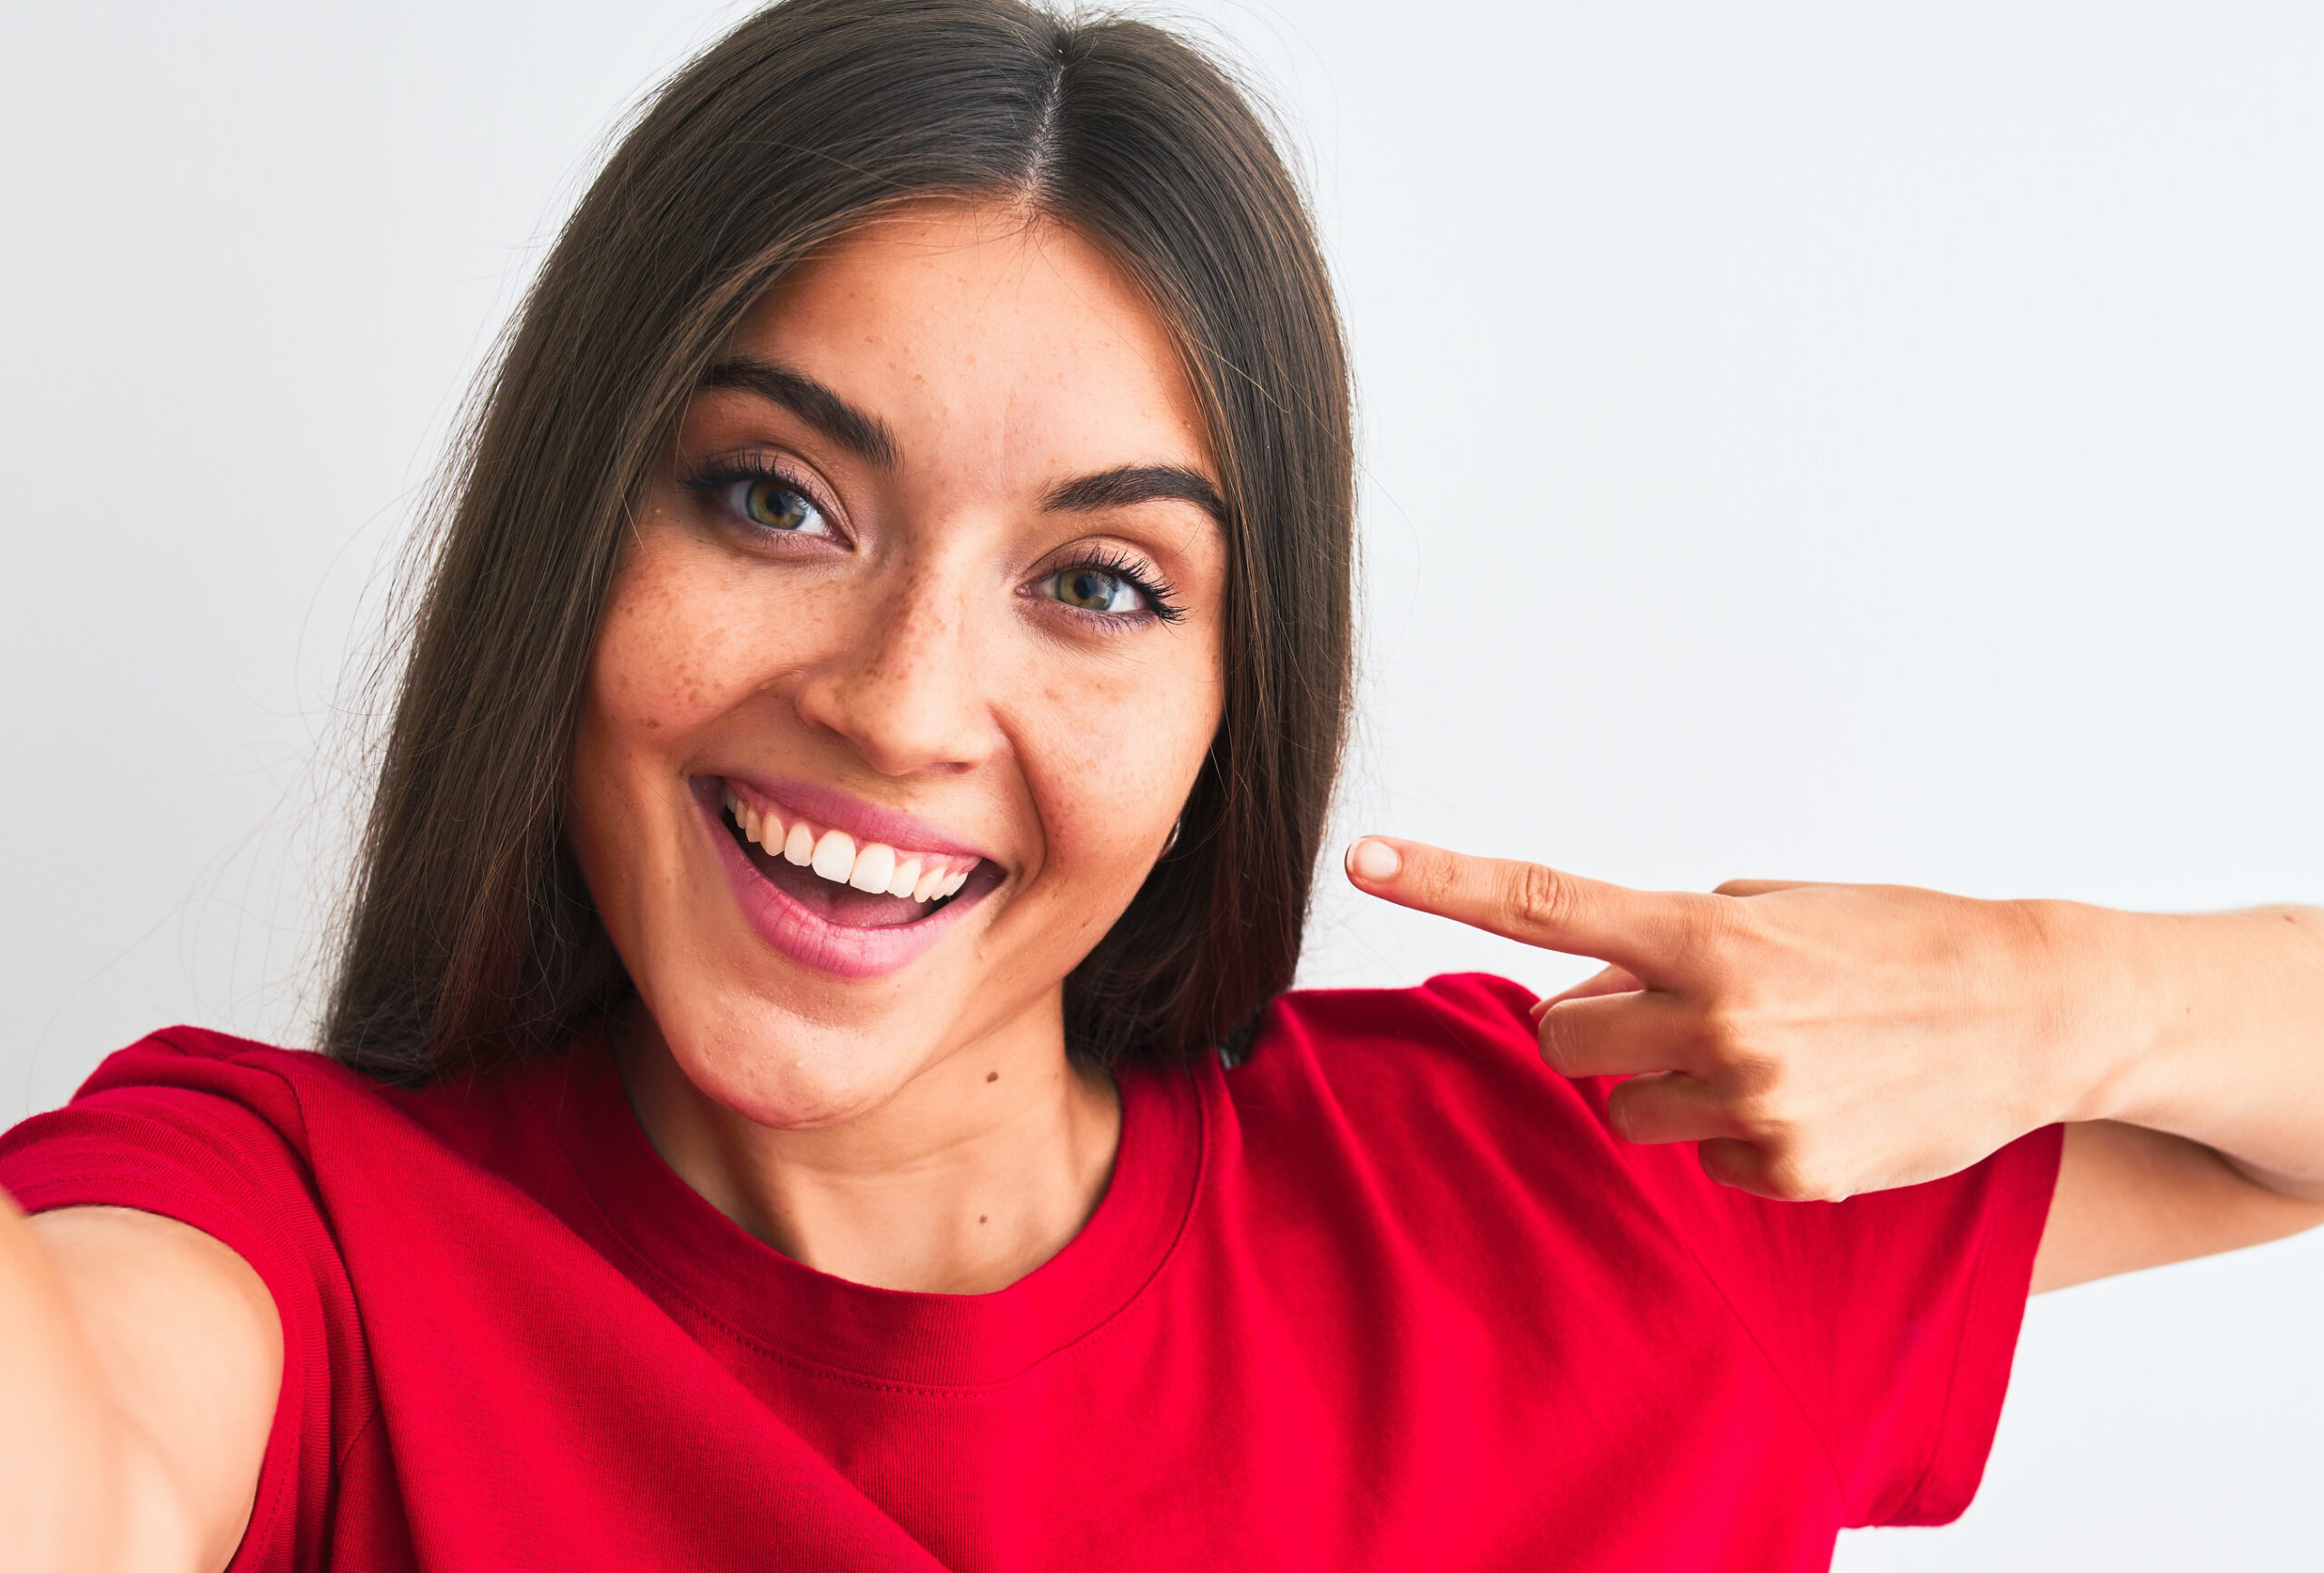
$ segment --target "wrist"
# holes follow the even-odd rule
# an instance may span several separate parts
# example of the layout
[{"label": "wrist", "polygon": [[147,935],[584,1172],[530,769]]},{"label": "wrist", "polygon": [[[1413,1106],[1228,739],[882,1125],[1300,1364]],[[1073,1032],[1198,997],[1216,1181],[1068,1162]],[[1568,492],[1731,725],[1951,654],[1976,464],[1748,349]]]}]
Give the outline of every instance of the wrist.
[{"label": "wrist", "polygon": [[2068,901],[2026,902],[2042,940],[2043,965],[2050,975],[2042,992],[2053,1010],[2053,1084],[2047,1100],[2048,1120],[2067,1123],[2124,1119],[2152,1096],[2152,1084],[2162,1078],[2171,1018],[2183,993],[2172,975],[2182,963],[2181,949],[2158,930],[2169,919]]}]

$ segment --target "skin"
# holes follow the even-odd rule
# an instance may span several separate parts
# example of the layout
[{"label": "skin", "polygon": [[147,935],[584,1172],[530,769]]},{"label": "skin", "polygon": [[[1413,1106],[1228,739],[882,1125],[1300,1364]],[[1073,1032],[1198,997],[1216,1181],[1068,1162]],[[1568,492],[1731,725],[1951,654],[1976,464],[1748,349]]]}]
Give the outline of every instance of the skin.
[{"label": "skin", "polygon": [[180,1222],[123,1209],[78,1206],[26,1219],[0,1194],[0,1570],[222,1569],[231,1559],[248,1522],[281,1376],[281,1334],[271,1296],[256,1273],[228,1247]]},{"label": "skin", "polygon": [[1609,1100],[1615,1132],[1637,1143],[1695,1142],[1709,1178],[1774,1199],[1829,1200],[1955,1174],[2029,1130],[2067,1124],[2062,1169],[2033,1274],[2034,1292],[2271,1240],[2324,1224],[2324,910],[2288,907],[2200,916],[2134,914],[2059,901],[1986,901],[1901,888],[1736,880],[1710,894],[1640,892],[1524,862],[1473,858],[1391,838],[1366,838],[1349,850],[1349,878],[1369,892],[1538,946],[1608,961],[1606,970],[1535,1008],[1543,1060],[1562,1075],[1628,1077]]},{"label": "skin", "polygon": [[[641,1125],[676,1173],[744,1228],[808,1265],[884,1287],[971,1293],[1014,1283],[1072,1238],[1104,1192],[1120,1128],[1111,1085],[1072,1069],[1061,1032],[1061,979],[1128,901],[1167,838],[1220,714],[1222,546],[1208,513],[1177,497],[1078,512],[1049,506],[1059,481],[1118,466],[1172,465],[1216,479],[1196,408],[1161,323],[1099,253],[1069,232],[1007,211],[923,206],[850,238],[760,303],[728,349],[808,373],[888,429],[895,452],[879,463],[783,404],[730,387],[698,395],[645,494],[587,683],[569,803],[574,849],[639,991],[615,1045]],[[1712,895],[1640,893],[1544,869],[1373,837],[1351,852],[1350,877],[1372,894],[1611,966],[1538,1012],[1543,1059],[1561,1074],[1636,1074],[1614,1094],[1613,1126],[1631,1141],[1696,1140],[1711,1178],[1777,1198],[1832,1197],[1949,1174],[2047,1122],[2073,1121],[2034,1276],[2037,1290],[2254,1243],[2324,1220],[2324,914],[2302,909],[2171,919],[1875,887],[1731,885]],[[231,1251],[179,1223],[113,1209],[64,1209],[29,1222],[0,1202],[0,1568],[219,1569],[246,1524],[282,1370],[281,1330],[263,1284]],[[773,950],[745,923],[712,854],[689,783],[752,769],[806,779],[927,821],[986,854],[998,881],[928,952],[889,977],[843,981]],[[833,536],[768,538],[687,484],[706,456],[775,455],[828,510]],[[1049,595],[1055,570],[1099,546],[1174,585],[1181,620],[1092,624]]]},{"label": "skin", "polygon": [[[641,1001],[622,1032],[624,1067],[645,1130],[678,1173],[748,1230],[809,1265],[881,1286],[971,1293],[1013,1283],[1072,1237],[1103,1190],[1119,1126],[1111,1084],[1069,1067],[1062,1027],[1062,978],[1128,904],[1167,841],[1214,734],[1222,705],[1224,542],[1209,513],[1177,497],[1082,513],[1044,506],[1058,486],[1122,467],[1174,466],[1216,479],[1200,417],[1164,326],[1102,255],[1070,232],[1006,211],[928,208],[884,221],[791,277],[753,310],[729,350],[811,376],[894,435],[894,463],[878,464],[757,393],[728,389],[698,395],[647,496],[591,673],[576,757],[572,841]],[[755,766],[916,815],[986,854],[1004,879],[934,950],[889,978],[842,981],[770,949],[724,895],[689,782]],[[782,457],[828,506],[832,539],[753,534],[684,482],[706,458],[744,452]],[[1174,591],[1183,618],[1094,617],[1040,593],[1045,577],[1093,554],[1131,561]]]}]

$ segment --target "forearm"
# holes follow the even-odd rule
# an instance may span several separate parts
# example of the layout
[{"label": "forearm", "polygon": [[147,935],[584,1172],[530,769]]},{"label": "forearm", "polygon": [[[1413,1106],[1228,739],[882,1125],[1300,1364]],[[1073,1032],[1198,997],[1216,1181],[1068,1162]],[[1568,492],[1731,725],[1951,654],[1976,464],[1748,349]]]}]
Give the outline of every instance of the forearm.
[{"label": "forearm", "polygon": [[123,1429],[105,1395],[97,1363],[81,1332],[65,1286],[42,1240],[5,1194],[0,1194],[0,1521],[10,1528],[0,1562],[10,1573],[107,1568],[119,1565],[124,1451]]},{"label": "forearm", "polygon": [[2192,916],[2129,914],[2060,906],[2045,914],[2062,946],[2079,949],[2095,964],[2080,969],[2081,998],[2074,1005],[2097,1064],[2066,1113],[2073,1119],[2111,1119],[2188,1138],[2215,1151],[2254,1183],[2288,1195],[2324,1200],[2324,909],[2286,907]]}]

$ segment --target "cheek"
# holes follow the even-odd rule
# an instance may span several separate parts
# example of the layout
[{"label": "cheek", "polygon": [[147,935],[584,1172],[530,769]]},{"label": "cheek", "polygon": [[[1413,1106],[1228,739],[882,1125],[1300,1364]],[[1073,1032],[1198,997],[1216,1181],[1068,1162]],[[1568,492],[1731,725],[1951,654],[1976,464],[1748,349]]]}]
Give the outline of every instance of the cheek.
[{"label": "cheek", "polygon": [[735,696],[723,691],[720,673],[734,672],[735,664],[720,658],[720,652],[734,641],[716,599],[689,585],[666,554],[642,547],[624,575],[608,608],[591,669],[587,703],[591,721],[620,749],[653,749],[686,734],[732,704]]},{"label": "cheek", "polygon": [[688,759],[709,727],[747,697],[754,668],[738,655],[748,634],[735,620],[730,602],[689,557],[650,529],[623,567],[606,608],[591,665],[576,740],[571,807],[574,844],[601,903],[611,894],[606,880],[625,886],[658,817],[687,812],[690,801],[677,790]]},{"label": "cheek", "polygon": [[1043,686],[1037,706],[1042,723],[1026,740],[1029,783],[1039,802],[1049,861],[1059,875],[1117,886],[1124,901],[1141,880],[1193,784],[1217,724],[1222,696],[1216,661],[1192,658],[1198,648],[1155,671]]}]

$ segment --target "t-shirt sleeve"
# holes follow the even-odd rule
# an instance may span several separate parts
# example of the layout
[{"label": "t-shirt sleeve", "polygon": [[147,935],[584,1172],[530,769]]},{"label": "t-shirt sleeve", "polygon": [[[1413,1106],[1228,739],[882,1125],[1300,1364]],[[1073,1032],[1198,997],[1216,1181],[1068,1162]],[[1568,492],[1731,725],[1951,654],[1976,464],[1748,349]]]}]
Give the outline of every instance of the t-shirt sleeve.
[{"label": "t-shirt sleeve", "polygon": [[333,1404],[330,1344],[354,1324],[351,1293],[297,1145],[297,1099],[279,1076],[182,1054],[158,1037],[112,1057],[69,1106],[24,1121],[0,1136],[0,1185],[27,1214],[82,1204],[133,1208],[176,1219],[219,1240],[249,1263],[268,1287],[281,1322],[284,1372],[250,1525],[232,1567],[236,1573],[320,1564],[300,1550],[320,1548],[320,1507],[327,1499],[333,1421],[347,1423],[349,1406]]},{"label": "t-shirt sleeve", "polygon": [[[1701,1171],[1693,1145],[1629,1150],[1659,1211],[1790,1391],[1827,1450],[1839,1478],[1846,1526],[1942,1524],[1960,1516],[1975,1493],[1999,1418],[2060,1157],[2061,1126],[2030,1133],[1961,1173],[1926,1184],[1860,1194],[1840,1203],[1770,1201],[1714,1184]],[[1611,1080],[1594,1077],[1584,1088],[1601,1114]]]},{"label": "t-shirt sleeve", "polygon": [[[2029,1134],[1956,1175],[1919,1185],[1865,1194],[1837,1204],[1772,1202],[1715,1184],[1701,1170],[1694,1144],[1637,1145],[1607,1136],[1605,1150],[1627,1173],[1639,1198],[1693,1261],[1803,1411],[1837,1474],[1846,1526],[1946,1523],[1963,1513],[1975,1492],[1998,1421],[2059,1161],[2062,1127]],[[1458,1004],[1471,1030],[1486,1029],[1502,1052],[1537,1066],[1528,991],[1497,978],[1438,978],[1429,990]],[[1604,1105],[1616,1079],[1599,1077],[1568,1083],[1603,1127]]]}]

